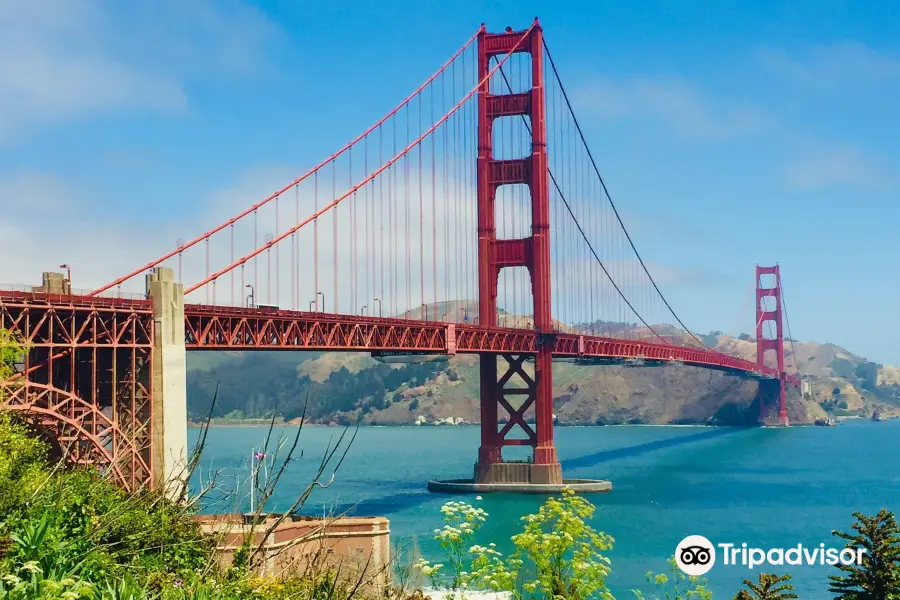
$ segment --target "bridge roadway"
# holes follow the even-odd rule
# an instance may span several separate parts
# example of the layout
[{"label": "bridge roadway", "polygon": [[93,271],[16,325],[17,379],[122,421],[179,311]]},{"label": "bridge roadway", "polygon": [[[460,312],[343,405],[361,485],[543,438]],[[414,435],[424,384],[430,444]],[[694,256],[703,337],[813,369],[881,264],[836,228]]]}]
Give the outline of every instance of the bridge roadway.
[{"label": "bridge roadway", "polygon": [[[533,354],[540,334],[532,330],[408,319],[332,314],[300,311],[185,304],[185,341],[187,350],[312,350],[412,354],[502,353],[507,354]],[[655,366],[680,363],[758,379],[778,379],[777,370],[749,361],[712,351],[672,345],[553,331],[548,334],[554,338],[554,356],[586,364],[626,363],[637,365]],[[0,304],[61,309],[67,307],[79,312],[92,309],[146,312],[152,309],[148,300],[61,295],[32,292],[0,291]],[[786,375],[786,382],[797,384],[793,375]],[[65,346],[64,342],[53,344],[58,351]]]},{"label": "bridge roadway", "polygon": [[[197,350],[259,350],[294,349],[365,352],[441,354],[476,353],[533,354],[540,334],[532,330],[514,328],[484,327],[478,325],[395,318],[386,318],[268,309],[211,306],[185,304],[186,348]],[[554,356],[579,359],[584,364],[633,361],[650,366],[678,363],[762,379],[778,379],[777,370],[749,361],[712,351],[673,345],[552,331],[548,334],[554,338]]]}]

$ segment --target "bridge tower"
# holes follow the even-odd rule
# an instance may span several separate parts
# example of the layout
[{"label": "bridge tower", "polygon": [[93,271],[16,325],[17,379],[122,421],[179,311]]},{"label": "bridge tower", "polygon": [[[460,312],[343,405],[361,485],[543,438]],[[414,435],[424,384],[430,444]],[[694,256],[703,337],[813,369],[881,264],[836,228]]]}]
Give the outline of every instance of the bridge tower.
[{"label": "bridge tower", "polygon": [[[777,400],[779,425],[789,426],[786,405],[786,397],[785,386],[786,382],[784,344],[782,324],[783,316],[780,271],[778,265],[771,267],[756,266],[756,320],[757,364],[763,367],[766,350],[775,350],[777,362],[778,380],[760,380],[759,398],[760,408],[760,423],[765,420],[767,403],[773,404]],[[762,278],[766,275],[774,275],[774,282],[771,287],[764,287]],[[774,337],[764,337],[764,332],[771,329],[770,323],[774,323]],[[767,297],[774,297],[774,307],[764,304]]]},{"label": "bridge tower", "polygon": [[[552,354],[556,333],[552,327],[549,228],[550,208],[543,63],[543,33],[537,21],[527,32],[487,33],[483,25],[478,37],[478,78],[482,83],[477,95],[478,117],[478,148],[477,171],[479,312],[481,325],[497,327],[497,290],[500,271],[508,267],[527,267],[532,285],[534,327],[538,335],[533,379],[523,369],[524,355],[480,354],[481,443],[474,478],[476,483],[507,483],[562,484],[562,472],[553,438],[552,373]],[[530,190],[532,230],[530,237],[518,239],[497,239],[495,223],[495,199],[499,186],[525,184]],[[488,77],[491,57],[503,55],[515,48],[515,52],[531,55],[531,89],[521,93],[493,94]],[[532,137],[531,154],[524,158],[494,159],[492,127],[495,120],[502,117],[527,118]],[[533,463],[504,463],[501,453],[503,446],[530,445],[533,449]],[[501,405],[509,415],[509,421],[498,431],[498,409]],[[525,422],[525,413],[533,404],[535,411],[535,429]],[[526,439],[507,437],[511,429],[517,426],[527,435]],[[509,402],[508,396],[524,396],[524,400],[517,409]],[[524,383],[524,387],[508,387],[514,377]],[[498,357],[506,364],[503,375],[498,370]]]}]

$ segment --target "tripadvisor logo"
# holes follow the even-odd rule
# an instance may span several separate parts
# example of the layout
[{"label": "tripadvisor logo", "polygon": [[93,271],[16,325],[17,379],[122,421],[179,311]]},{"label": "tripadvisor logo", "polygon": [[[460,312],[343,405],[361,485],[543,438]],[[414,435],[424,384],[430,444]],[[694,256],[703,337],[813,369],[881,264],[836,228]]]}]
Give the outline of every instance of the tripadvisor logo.
[{"label": "tripadvisor logo", "polygon": [[716,561],[715,547],[707,538],[697,535],[690,535],[682,540],[676,548],[675,557],[677,566],[685,573],[690,576],[698,576],[706,574],[714,565]]},{"label": "tripadvisor logo", "polygon": [[704,536],[690,535],[682,540],[676,547],[675,558],[677,566],[689,576],[700,576],[705,574],[716,564],[717,550],[722,559],[721,564],[727,566],[743,566],[751,570],[762,565],[780,566],[785,565],[860,565],[866,550],[862,548],[826,548],[823,542],[818,547],[808,548],[800,544],[787,548],[776,548],[766,549],[751,547],[746,544],[724,543],[714,544]]}]

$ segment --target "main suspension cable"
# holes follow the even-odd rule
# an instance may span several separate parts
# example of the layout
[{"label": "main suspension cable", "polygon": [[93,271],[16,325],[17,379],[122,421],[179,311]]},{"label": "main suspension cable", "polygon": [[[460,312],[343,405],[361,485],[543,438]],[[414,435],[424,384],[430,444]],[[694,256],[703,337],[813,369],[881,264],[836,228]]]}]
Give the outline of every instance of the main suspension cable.
[{"label": "main suspension cable", "polygon": [[670,312],[682,328],[698,343],[704,348],[709,349],[683,322],[675,312],[661,291],[647,268],[623,222],[610,194],[588,145],[558,72],[548,46],[545,39],[544,44],[551,67],[576,128],[584,146],[593,168],[600,182],[601,186],[620,225],[635,255],[654,288]]},{"label": "main suspension cable", "polygon": [[783,281],[779,272],[778,279],[779,277],[779,285],[781,289],[781,299],[786,324],[788,332],[788,338],[791,348],[791,352],[794,360],[795,366],[798,376],[802,376],[797,355],[794,347],[793,338],[790,326],[784,291]]},{"label": "main suspension cable", "polygon": [[[547,171],[556,190],[559,195],[578,230],[591,252],[597,262],[615,289],[622,298],[626,304],[648,329],[652,333],[666,344],[670,343],[652,328],[637,311],[619,287],[596,252],[582,228],[567,200],[554,174],[548,165]],[[501,65],[499,71],[509,92],[513,93],[511,85]],[[521,114],[521,118],[528,132],[533,135],[530,124],[525,116]]]}]

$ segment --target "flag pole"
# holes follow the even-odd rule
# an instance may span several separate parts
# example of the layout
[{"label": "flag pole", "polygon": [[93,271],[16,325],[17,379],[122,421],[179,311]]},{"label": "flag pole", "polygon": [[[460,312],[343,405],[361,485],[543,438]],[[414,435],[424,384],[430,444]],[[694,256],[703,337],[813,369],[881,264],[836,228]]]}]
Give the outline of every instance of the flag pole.
[{"label": "flag pole", "polygon": [[251,460],[251,474],[250,483],[251,487],[250,494],[250,510],[251,514],[255,514],[255,489],[256,485],[255,478],[255,470],[256,452],[255,447],[252,449]]}]

